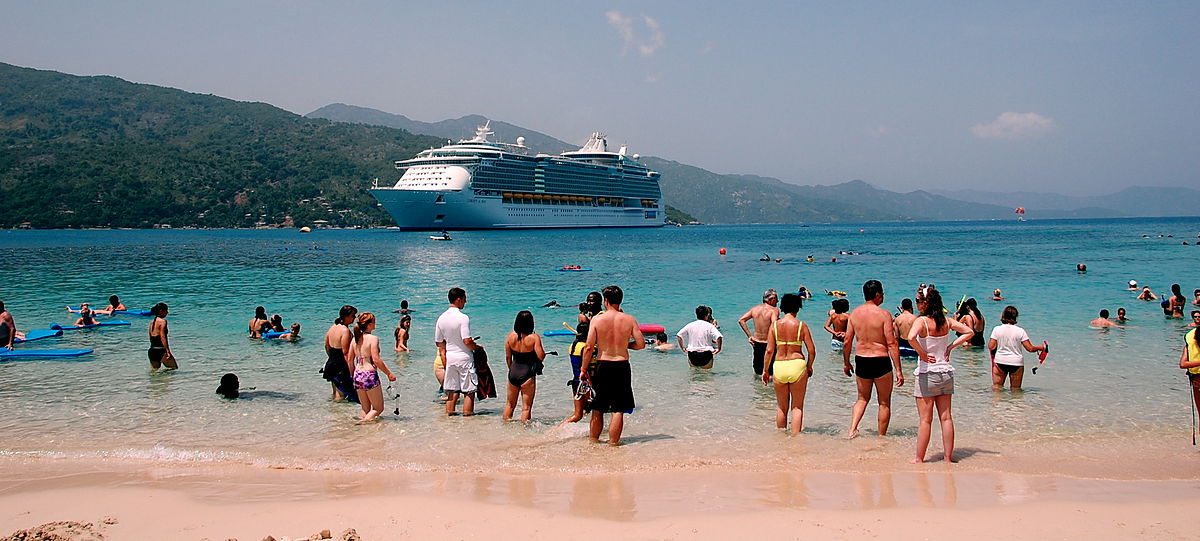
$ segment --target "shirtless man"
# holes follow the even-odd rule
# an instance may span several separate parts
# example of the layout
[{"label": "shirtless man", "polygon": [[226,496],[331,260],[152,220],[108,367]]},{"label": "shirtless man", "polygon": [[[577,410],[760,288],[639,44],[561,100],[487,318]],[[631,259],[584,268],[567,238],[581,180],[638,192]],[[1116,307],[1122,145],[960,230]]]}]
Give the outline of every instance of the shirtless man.
[{"label": "shirtless man", "polygon": [[1145,286],[1137,297],[1136,296],[1137,300],[1154,301],[1159,299],[1153,292],[1149,286]]},{"label": "shirtless man", "polygon": [[[753,366],[756,377],[760,377],[763,373],[764,363],[764,356],[767,346],[768,333],[772,323],[779,318],[778,295],[775,289],[768,289],[763,293],[763,303],[752,308],[737,321],[746,335],[753,349]],[[753,319],[754,331],[753,334],[746,323]]]},{"label": "shirtless man", "polygon": [[[882,284],[876,280],[868,280],[863,287],[865,302],[850,313],[843,347],[844,373],[848,376],[855,374],[858,396],[853,408],[853,415],[848,438],[854,438],[859,435],[858,426],[870,401],[873,387],[877,392],[879,436],[886,435],[890,420],[890,403],[893,387],[892,379],[889,374],[895,372],[895,386],[902,386],[904,381],[896,337],[891,314],[880,307],[884,298]],[[856,346],[855,367],[851,368],[850,359],[852,346]]]},{"label": "shirtless man", "polygon": [[901,313],[895,317],[893,323],[897,336],[898,346],[901,358],[907,357],[916,358],[917,354],[906,339],[913,323],[916,321],[917,317],[913,312],[913,304],[911,299],[906,298],[902,300],[900,307]]},{"label": "shirtless man", "polygon": [[1089,326],[1101,328],[1112,327],[1122,328],[1124,327],[1109,320],[1110,312],[1106,309],[1099,310],[1099,318],[1089,321]]},{"label": "shirtless man", "polygon": [[6,310],[3,301],[0,301],[0,347],[8,350],[12,350],[16,339],[23,336],[17,330],[15,322],[10,312]]},{"label": "shirtless man", "polygon": [[580,377],[594,388],[595,394],[590,406],[591,414],[589,435],[593,442],[598,442],[604,427],[604,413],[613,413],[608,442],[612,446],[619,445],[623,427],[623,415],[633,410],[635,406],[631,380],[631,371],[629,361],[629,349],[640,350],[645,348],[645,339],[635,318],[621,311],[620,306],[623,299],[623,290],[614,284],[602,290],[605,311],[593,317],[590,324],[583,356],[583,366],[589,366],[593,359],[597,360],[594,374],[589,375],[586,370],[581,372]]}]

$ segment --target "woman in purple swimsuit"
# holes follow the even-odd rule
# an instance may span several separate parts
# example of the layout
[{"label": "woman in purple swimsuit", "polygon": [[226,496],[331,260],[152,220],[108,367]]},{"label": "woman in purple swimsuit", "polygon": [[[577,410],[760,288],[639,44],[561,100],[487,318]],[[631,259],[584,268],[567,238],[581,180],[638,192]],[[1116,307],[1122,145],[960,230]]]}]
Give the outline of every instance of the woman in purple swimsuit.
[{"label": "woman in purple swimsuit", "polygon": [[355,357],[353,379],[363,413],[359,423],[373,422],[384,410],[385,401],[377,369],[382,369],[391,383],[397,379],[380,357],[379,338],[370,333],[376,328],[376,318],[371,312],[364,312],[358,316],[353,332],[354,341],[353,350]]}]

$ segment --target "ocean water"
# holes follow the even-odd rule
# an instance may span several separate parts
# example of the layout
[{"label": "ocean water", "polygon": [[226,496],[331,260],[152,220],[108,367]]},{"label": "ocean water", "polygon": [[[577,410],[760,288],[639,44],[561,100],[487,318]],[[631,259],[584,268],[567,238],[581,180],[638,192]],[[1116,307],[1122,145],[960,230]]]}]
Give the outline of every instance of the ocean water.
[{"label": "ocean water", "polygon": [[[1051,469],[1106,462],[1110,452],[1137,448],[1144,468],[1191,451],[1188,391],[1177,364],[1188,320],[1166,320],[1156,303],[1136,301],[1124,285],[1132,278],[1160,293],[1179,282],[1188,298],[1200,284],[1200,218],[958,223],[720,226],[627,230],[484,231],[456,233],[454,242],[429,242],[428,234],[382,230],[326,231],[0,231],[0,294],[22,331],[74,320],[63,308],[84,301],[101,306],[114,293],[133,309],[168,302],[171,342],[182,369],[151,374],[146,357],[148,318],[130,318],[132,326],[75,332],[23,346],[29,348],[95,348],[94,354],[69,361],[0,361],[0,455],[244,464],[305,469],[540,472],[627,471],[719,466],[755,471],[784,467],[867,470],[904,463],[911,456],[917,418],[909,383],[893,396],[892,432],[884,439],[874,435],[874,405],[864,418],[865,437],[844,441],[855,392],[822,328],[831,297],[817,295],[800,313],[813,330],[818,352],[806,403],[805,432],[792,439],[773,428],[774,394],[753,377],[750,348],[736,321],[767,289],[845,290],[857,306],[863,280],[882,280],[889,309],[923,282],[935,283],[950,304],[964,295],[977,297],[990,329],[1007,303],[1021,309],[1020,323],[1035,341],[1050,340],[1053,354],[1036,376],[1026,371],[1024,392],[992,392],[986,352],[957,349],[954,408],[962,468],[1021,470],[1034,462]],[[517,311],[531,309],[541,332],[575,320],[573,308],[541,308],[552,299],[571,307],[610,283],[626,290],[625,310],[643,323],[663,324],[671,334],[693,319],[696,304],[711,305],[727,341],[712,371],[693,370],[681,353],[634,352],[632,358],[637,411],[626,419],[625,446],[615,450],[585,442],[586,424],[559,425],[570,409],[568,338],[545,338],[546,349],[563,353],[547,357],[530,424],[501,422],[502,398],[480,402],[477,418],[444,417],[432,371],[432,328],[452,285],[467,289],[473,330],[490,350],[499,385],[504,383],[502,344]],[[398,395],[379,424],[357,426],[358,405],[330,403],[330,386],[317,372],[324,362],[322,337],[343,303],[377,314],[385,361],[398,374]],[[299,342],[250,340],[244,330],[257,304],[304,327]],[[390,352],[400,299],[408,299],[415,311],[409,354]],[[1100,308],[1129,310],[1130,329],[1095,330],[1086,326]],[[237,372],[249,398],[226,402],[213,393],[225,372]],[[580,264],[592,272],[553,272],[563,264]],[[929,457],[937,457],[941,443],[936,429]],[[988,301],[996,287],[1004,290],[1005,302]],[[763,252],[783,262],[759,262]]]}]

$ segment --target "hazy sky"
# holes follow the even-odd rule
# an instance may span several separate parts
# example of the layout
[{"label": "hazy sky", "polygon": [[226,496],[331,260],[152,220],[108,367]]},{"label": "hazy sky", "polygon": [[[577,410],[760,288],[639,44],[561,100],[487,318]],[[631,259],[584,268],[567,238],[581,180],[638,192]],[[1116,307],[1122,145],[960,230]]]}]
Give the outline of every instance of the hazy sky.
[{"label": "hazy sky", "polygon": [[664,157],[719,172],[766,175],[804,184],[830,184],[859,178],[888,189],[947,188],[1055,191],[1068,194],[1107,193],[1132,185],[1200,186],[1200,2],[767,2],[449,2],[85,1],[69,2],[0,0],[0,62],[83,75],[102,74],[241,100],[262,101],[302,114],[335,101],[370,107],[430,122],[477,113],[581,144],[591,131],[605,131],[613,143],[629,142],[632,152]]}]

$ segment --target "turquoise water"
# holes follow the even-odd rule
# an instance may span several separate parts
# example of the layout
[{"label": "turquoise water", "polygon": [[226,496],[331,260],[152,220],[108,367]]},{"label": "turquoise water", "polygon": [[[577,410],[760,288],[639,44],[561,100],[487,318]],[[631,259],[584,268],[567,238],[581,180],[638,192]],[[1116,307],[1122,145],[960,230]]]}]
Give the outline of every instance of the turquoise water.
[{"label": "turquoise water", "polygon": [[[1131,278],[1162,293],[1178,281],[1187,295],[1200,285],[1200,249],[1195,244],[1200,218],[1163,219],[786,226],[715,226],[660,229],[460,232],[453,242],[429,242],[428,234],[380,230],[331,231],[0,231],[0,294],[22,330],[72,322],[62,307],[85,301],[101,306],[115,292],[133,309],[168,302],[172,346],[183,368],[173,373],[149,373],[145,351],[147,318],[132,318],[133,326],[76,333],[27,345],[32,348],[94,348],[97,352],[74,362],[0,362],[0,450],[9,454],[183,461],[227,461],[283,467],[365,469],[403,467],[420,470],[561,470],[667,468],[714,464],[757,470],[799,456],[813,465],[858,466],[907,460],[915,434],[916,414],[908,385],[896,393],[891,436],[843,442],[855,389],[821,331],[830,297],[818,296],[800,314],[816,331],[818,354],[806,405],[805,434],[789,439],[773,429],[774,396],[753,378],[750,349],[736,321],[768,289],[845,289],[856,306],[864,279],[882,280],[890,308],[922,282],[936,283],[949,303],[965,294],[979,299],[990,330],[1006,303],[1020,307],[1020,323],[1035,341],[1050,340],[1054,352],[1038,375],[1026,374],[1024,393],[992,392],[984,351],[957,351],[955,410],[959,447],[968,451],[965,463],[1004,468],[1003,458],[1044,457],[1063,452],[1091,453],[1098,437],[1115,446],[1132,436],[1167,457],[1189,442],[1187,389],[1177,365],[1186,320],[1165,320],[1156,303],[1137,302],[1124,286]],[[502,398],[483,402],[477,418],[444,418],[432,369],[432,326],[452,285],[467,288],[473,329],[493,354],[493,367],[503,382],[502,343],[517,310],[531,309],[541,332],[575,319],[573,308],[540,308],[552,298],[570,307],[609,283],[624,287],[626,312],[674,332],[693,319],[696,304],[710,304],[728,340],[711,373],[692,369],[680,353],[635,352],[632,358],[638,410],[626,423],[626,447],[613,452],[583,442],[584,425],[557,426],[570,411],[568,339],[546,338],[546,346],[565,355],[548,358],[530,425],[501,422]],[[415,309],[410,354],[384,356],[398,376],[399,401],[390,401],[383,423],[356,427],[358,405],[329,403],[329,386],[317,372],[324,362],[321,338],[343,303],[379,314],[381,342],[389,345],[401,298]],[[244,327],[258,304],[304,326],[298,343],[249,340]],[[236,372],[245,387],[257,387],[250,400],[223,401],[212,393],[224,372]],[[1127,307],[1132,328],[1097,331],[1086,326],[1100,308]],[[564,263],[593,268],[592,273],[553,272]],[[1004,304],[986,300],[997,286],[1005,291]],[[839,249],[862,252],[829,263]],[[863,425],[873,434],[873,407]],[[758,262],[764,252],[783,263]]]}]

